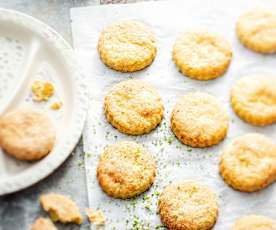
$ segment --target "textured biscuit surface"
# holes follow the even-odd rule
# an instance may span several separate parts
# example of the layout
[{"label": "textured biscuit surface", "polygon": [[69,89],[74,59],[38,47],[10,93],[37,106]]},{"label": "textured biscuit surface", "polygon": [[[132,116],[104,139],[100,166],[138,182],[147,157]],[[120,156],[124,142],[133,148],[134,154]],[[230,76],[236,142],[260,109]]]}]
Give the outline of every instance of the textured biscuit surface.
[{"label": "textured biscuit surface", "polygon": [[239,18],[236,27],[236,31],[239,39],[242,44],[248,48],[261,53],[276,53],[276,14],[275,10],[270,10],[258,8],[245,13]]},{"label": "textured biscuit surface", "polygon": [[226,183],[233,187],[235,189],[246,192],[252,192],[257,191],[267,186],[276,180],[276,147],[271,140],[261,134],[251,133],[236,138],[225,148],[220,160],[220,166],[219,164],[220,173],[224,179]]},{"label": "textured biscuit surface", "polygon": [[83,221],[82,217],[76,204],[68,197],[63,195],[52,193],[48,194],[45,194],[40,196],[40,202],[44,210],[49,213],[49,214],[51,218],[54,222],[59,221],[62,223],[70,223],[81,224]]},{"label": "textured biscuit surface", "polygon": [[171,126],[172,130],[178,139],[185,144],[194,147],[207,147],[219,143],[225,136],[227,132],[228,128],[228,115],[224,109],[216,99],[212,96],[208,94],[204,93],[195,92],[193,93],[189,93],[183,96],[176,104],[173,109],[171,117]]},{"label": "textured biscuit surface", "polygon": [[236,220],[236,221],[233,227],[232,226],[232,230],[276,230],[276,221],[264,216],[254,215],[246,215],[248,216],[244,216]]},{"label": "textured biscuit surface", "polygon": [[218,206],[216,197],[214,193],[207,187],[194,182],[188,181],[183,182],[179,182],[173,183],[167,186],[161,194],[159,201],[159,212],[161,217],[161,221],[167,226],[169,230],[204,230],[211,229],[215,223],[218,215]]},{"label": "textured biscuit surface", "polygon": [[156,167],[154,158],[150,154],[143,146],[134,142],[126,141],[122,141],[107,147],[102,154],[99,161],[97,169],[97,177],[100,185],[105,192],[112,197],[126,199],[140,194],[147,190],[153,183],[155,178],[156,172]]},{"label": "textured biscuit surface", "polygon": [[199,80],[207,80],[216,78],[222,75],[227,69],[231,61],[232,57],[232,53],[230,44],[220,36],[216,35],[203,31],[196,32],[188,32],[178,37],[174,45],[172,54],[174,62],[181,72],[191,78]]},{"label": "textured biscuit surface", "polygon": [[163,115],[164,108],[162,100],[158,93],[151,85],[144,81],[140,80],[127,80],[117,84],[113,87],[111,89],[106,96],[104,102],[104,109],[107,120],[116,128],[121,132],[128,134],[135,135],[139,135],[144,134],[149,132],[153,129],[161,122]]},{"label": "textured biscuit surface", "polygon": [[253,76],[248,76],[244,77],[235,83],[232,89],[231,94],[231,103],[233,108],[237,115],[245,121],[252,124],[262,126],[271,124],[276,122],[276,76],[263,75],[257,75]]},{"label": "textured biscuit surface", "polygon": [[98,48],[99,54],[103,62],[109,67],[118,71],[125,72],[132,72],[140,70],[146,67],[151,64],[154,59],[156,55],[156,50],[155,37],[151,30],[148,26],[141,22],[132,20],[116,22],[106,27],[101,34],[98,43]]},{"label": "textured biscuit surface", "polygon": [[52,123],[49,118],[45,115],[33,110],[29,109],[19,109],[4,115],[0,117],[0,145],[7,153],[20,160],[29,160],[27,161],[37,160],[43,157],[49,153],[52,149],[54,145],[55,141],[55,129]]},{"label": "textured biscuit surface", "polygon": [[46,218],[41,218],[41,217],[37,219],[34,223],[31,228],[31,230],[57,230],[57,229],[54,225],[50,219]]}]

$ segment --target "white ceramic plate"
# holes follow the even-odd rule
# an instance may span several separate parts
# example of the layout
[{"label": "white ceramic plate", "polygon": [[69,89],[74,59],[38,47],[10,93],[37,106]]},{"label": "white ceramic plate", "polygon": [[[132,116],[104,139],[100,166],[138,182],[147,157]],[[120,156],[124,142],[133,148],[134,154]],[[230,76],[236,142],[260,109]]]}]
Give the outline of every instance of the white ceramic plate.
[{"label": "white ceramic plate", "polygon": [[[71,46],[57,33],[47,25],[31,17],[21,13],[0,8],[0,114],[22,106],[31,106],[49,115],[55,123],[57,131],[57,138],[55,146],[51,153],[41,160],[33,163],[22,162],[10,157],[0,149],[0,195],[14,192],[27,187],[35,183],[44,178],[56,169],[69,156],[79,139],[84,125],[88,103],[87,91],[84,82],[84,76],[79,73]],[[37,79],[42,79],[49,80],[54,83],[56,89],[55,94],[48,102],[38,103],[33,102],[31,95],[31,83]],[[49,108],[52,103],[60,100],[64,103],[60,110],[54,111]]]}]

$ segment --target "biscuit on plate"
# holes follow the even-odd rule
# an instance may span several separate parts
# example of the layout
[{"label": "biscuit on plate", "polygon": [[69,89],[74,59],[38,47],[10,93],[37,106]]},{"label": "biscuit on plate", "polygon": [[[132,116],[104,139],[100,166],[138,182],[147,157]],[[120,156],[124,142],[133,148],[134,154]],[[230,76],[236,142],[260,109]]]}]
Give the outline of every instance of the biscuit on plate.
[{"label": "biscuit on plate", "polygon": [[20,160],[25,160],[29,161],[38,160],[47,155],[53,148],[55,141],[56,137],[56,133],[53,124],[50,119],[46,115],[31,109],[18,109],[3,115],[0,118],[0,146],[4,149],[6,153]]},{"label": "biscuit on plate", "polygon": [[61,194],[50,193],[48,194],[44,194],[40,196],[40,203],[43,209],[47,212],[48,212],[51,218],[54,222],[58,221],[62,223],[69,223],[82,224],[83,220],[78,208],[75,202],[71,200],[68,196],[61,195]]},{"label": "biscuit on plate", "polygon": [[148,66],[152,63],[156,55],[157,50],[155,42],[155,37],[149,26],[148,26],[141,22],[133,20],[127,20],[123,21],[116,22],[106,27],[101,34],[98,43],[98,50],[100,57],[105,64],[109,67],[115,70],[122,72],[132,72],[137,71],[143,69]]},{"label": "biscuit on plate", "polygon": [[238,20],[236,25],[236,29],[237,35],[241,43],[246,47],[254,51],[261,53],[276,53],[276,14],[275,9],[266,9],[258,8],[249,11],[240,16]]},{"label": "biscuit on plate", "polygon": [[232,230],[276,230],[276,221],[264,216],[256,215],[246,215],[248,216],[239,217],[241,218],[237,219],[234,225],[231,229]]},{"label": "biscuit on plate", "polygon": [[97,168],[97,177],[100,185],[104,191],[109,195],[115,198],[119,198],[124,199],[134,197],[146,191],[153,183],[155,178],[156,172],[156,164],[154,159],[148,151],[141,145],[131,141],[123,141],[106,147],[100,158]]},{"label": "biscuit on plate", "polygon": [[37,219],[36,220],[33,225],[32,224],[31,230],[57,230],[57,229],[54,225],[50,219],[46,218],[43,218],[41,217]]},{"label": "biscuit on plate", "polygon": [[228,128],[228,116],[226,111],[218,101],[215,97],[205,93],[196,92],[192,92],[185,95],[177,102],[173,109],[171,116],[171,128],[174,133],[179,140],[183,143],[190,146],[195,147],[206,147],[211,146],[217,144],[226,136]]},{"label": "biscuit on plate", "polygon": [[187,32],[178,37],[173,47],[172,57],[176,65],[183,74],[191,78],[199,80],[207,80],[214,79],[224,74],[230,64],[232,57],[232,49],[229,43],[223,38],[218,35],[209,33],[204,31],[196,31],[192,32]]},{"label": "biscuit on plate", "polygon": [[271,124],[276,122],[276,76],[264,75],[253,75],[244,77],[236,82],[231,91],[231,104],[235,112],[239,117],[245,121],[254,125],[263,126]]},{"label": "biscuit on plate", "polygon": [[204,230],[211,229],[215,223],[218,215],[218,205],[216,195],[208,187],[192,181],[185,181],[183,182],[176,182],[169,185],[164,189],[159,198],[159,212],[162,222],[168,229],[173,230]]},{"label": "biscuit on plate", "polygon": [[104,102],[104,109],[106,117],[109,123],[110,123],[121,132],[132,135],[141,135],[149,132],[155,128],[161,121],[163,116],[164,108],[162,100],[155,88],[148,83],[144,81],[140,80],[127,80],[119,83],[112,87],[106,96]]},{"label": "biscuit on plate", "polygon": [[251,133],[235,138],[231,143],[226,146],[220,159],[219,170],[221,175],[227,184],[237,190],[245,192],[254,192],[262,189],[272,183],[276,180],[276,145],[269,139],[263,135],[255,133]]}]

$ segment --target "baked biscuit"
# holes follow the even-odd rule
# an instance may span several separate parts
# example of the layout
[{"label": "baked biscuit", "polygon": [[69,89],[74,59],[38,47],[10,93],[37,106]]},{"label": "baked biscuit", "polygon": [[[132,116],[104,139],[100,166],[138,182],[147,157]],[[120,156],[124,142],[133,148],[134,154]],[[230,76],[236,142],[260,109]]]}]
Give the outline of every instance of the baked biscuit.
[{"label": "baked biscuit", "polygon": [[100,185],[105,192],[112,197],[124,199],[133,197],[138,195],[142,193],[148,189],[153,183],[155,178],[156,172],[156,166],[154,158],[151,155],[143,146],[134,142],[126,141],[122,141],[107,147],[104,151],[100,158],[97,169],[97,177]]},{"label": "baked biscuit", "polygon": [[163,115],[164,109],[162,100],[157,91],[151,85],[144,81],[140,80],[126,80],[115,85],[111,89],[106,96],[104,102],[104,109],[107,120],[116,128],[121,132],[132,135],[139,135],[143,134],[148,133],[155,128],[161,122]]},{"label": "baked biscuit", "polygon": [[241,43],[246,47],[254,51],[262,53],[276,53],[276,14],[275,10],[271,10],[258,8],[250,11],[240,16],[237,22],[236,29],[237,35]]},{"label": "baked biscuit", "polygon": [[37,219],[34,223],[31,228],[31,230],[57,230],[57,229],[54,225],[50,219],[46,218],[41,218],[41,217]]},{"label": "baked biscuit", "polygon": [[46,212],[48,212],[51,218],[54,222],[59,221],[62,223],[69,223],[82,224],[83,220],[78,208],[76,204],[68,197],[63,195],[52,193],[48,193],[50,194],[45,194],[40,196],[40,201],[41,205]]},{"label": "baked biscuit", "polygon": [[244,77],[235,83],[232,89],[231,94],[231,102],[233,109],[238,116],[245,121],[252,124],[260,126],[268,125],[276,122],[276,76],[258,75],[250,76]]},{"label": "baked biscuit", "polygon": [[176,65],[183,74],[191,78],[199,80],[207,80],[214,79],[224,74],[228,67],[231,61],[232,57],[232,50],[230,44],[223,38],[217,35],[202,31],[198,31],[196,32],[188,32],[178,37],[175,43],[173,48],[172,57]]},{"label": "baked biscuit", "polygon": [[227,132],[228,128],[228,115],[224,109],[216,99],[212,96],[205,93],[196,92],[192,93],[189,93],[182,97],[176,104],[173,109],[171,117],[171,126],[172,130],[178,139],[185,144],[194,147],[206,147],[214,145],[220,142],[225,136]]},{"label": "baked biscuit", "polygon": [[98,43],[98,50],[100,57],[105,64],[109,67],[115,70],[123,72],[132,72],[137,71],[143,69],[148,66],[152,63],[156,55],[157,50],[155,42],[155,37],[153,33],[149,27],[143,23],[138,21],[130,20],[116,22],[106,27],[101,34]]},{"label": "baked biscuit", "polygon": [[29,109],[18,109],[4,115],[0,117],[0,146],[4,149],[6,153],[20,160],[25,160],[29,161],[36,160],[40,159],[48,154],[52,149],[54,145],[55,141],[55,129],[52,123],[49,118],[45,115],[36,111]]},{"label": "baked biscuit", "polygon": [[204,230],[211,229],[215,223],[218,215],[218,206],[216,197],[214,193],[207,187],[192,181],[186,181],[184,182],[179,182],[168,185],[161,194],[159,200],[159,211],[161,218],[161,220],[166,227],[171,230]]},{"label": "baked biscuit", "polygon": [[255,133],[251,133],[239,137],[234,139],[224,150],[220,160],[219,169],[221,175],[227,184],[237,190],[245,192],[254,192],[260,190],[264,188],[276,180],[276,145],[272,143],[272,141],[266,137],[260,134]]},{"label": "baked biscuit", "polygon": [[233,227],[232,226],[232,230],[276,230],[276,222],[273,220],[267,217],[256,215],[246,215],[248,216],[244,216],[236,220],[236,221]]}]

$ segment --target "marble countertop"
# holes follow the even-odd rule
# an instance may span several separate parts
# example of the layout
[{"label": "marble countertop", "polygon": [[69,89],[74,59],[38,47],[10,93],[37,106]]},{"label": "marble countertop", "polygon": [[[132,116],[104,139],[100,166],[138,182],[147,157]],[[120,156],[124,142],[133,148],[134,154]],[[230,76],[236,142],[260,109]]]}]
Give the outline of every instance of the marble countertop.
[{"label": "marble countertop", "polygon": [[[58,168],[55,172],[45,179],[29,188],[16,193],[0,197],[0,230],[27,230],[35,219],[40,216],[47,216],[47,214],[40,208],[38,200],[39,196],[43,193],[52,192],[56,192],[70,195],[77,203],[83,213],[84,208],[88,205],[85,177],[84,162],[82,144],[81,139],[71,156],[67,159],[63,165]],[[7,0],[0,0],[0,7],[14,9],[28,14],[48,24],[56,30],[67,40],[71,43],[70,14],[70,8],[74,7],[114,3],[119,3],[134,2],[138,0]],[[86,221],[81,227],[73,225],[57,225],[59,229],[89,229],[89,223]]]}]

